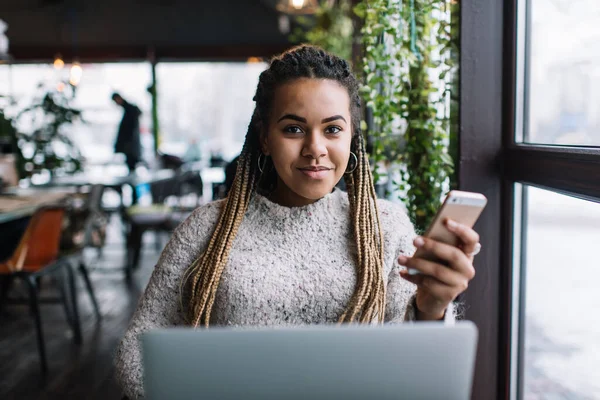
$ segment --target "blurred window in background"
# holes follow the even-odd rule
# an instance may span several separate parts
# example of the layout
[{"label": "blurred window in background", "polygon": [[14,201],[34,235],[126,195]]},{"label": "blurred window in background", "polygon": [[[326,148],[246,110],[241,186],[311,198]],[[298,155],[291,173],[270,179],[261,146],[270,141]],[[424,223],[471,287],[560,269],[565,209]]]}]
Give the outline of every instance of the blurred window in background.
[{"label": "blurred window in background", "polygon": [[266,62],[231,62],[227,63],[207,62],[165,62],[157,64],[157,85],[160,126],[160,150],[165,153],[191,159],[199,157],[208,165],[210,159],[222,159],[228,162],[237,156],[242,148],[247,130],[254,108],[253,98],[256,90],[260,73],[266,69]]},{"label": "blurred window in background", "polygon": [[[231,161],[241,150],[254,107],[253,98],[260,73],[267,67],[266,62],[244,62],[219,63],[215,62],[166,62],[157,64],[157,87],[160,140],[159,147],[162,152],[178,156],[188,161],[204,160],[207,164],[211,158]],[[112,63],[82,64],[82,74],[72,106],[83,110],[83,117],[86,123],[76,122],[69,133],[90,163],[105,163],[113,159],[113,147],[123,110],[112,102],[111,95],[115,91],[120,93],[126,100],[137,105],[143,112],[140,120],[142,144],[145,160],[152,159],[153,150],[151,96],[147,89],[152,84],[151,67],[147,62],[135,63]],[[9,96],[14,102],[6,107],[8,116],[13,117],[32,102],[35,96],[41,94],[38,85],[60,85],[61,80],[68,78],[70,64],[58,69],[51,64],[0,65],[0,95]],[[26,131],[28,127],[26,121],[20,121],[19,128]]]},{"label": "blurred window in background", "polygon": [[[81,64],[82,74],[76,90],[76,94],[71,106],[83,111],[83,122],[76,122],[68,128],[68,135],[78,146],[89,163],[94,164],[110,162],[114,156],[114,143],[123,110],[111,100],[111,94],[117,91],[128,101],[137,105],[142,111],[140,126],[143,151],[146,158],[153,153],[151,106],[151,96],[147,89],[152,83],[150,63],[145,62],[138,63],[109,63]],[[56,68],[51,64],[16,64],[14,65],[0,65],[0,95],[9,96],[10,100],[5,100],[7,116],[13,117],[32,103],[35,97],[42,94],[39,87],[40,83],[49,88],[57,88],[69,79],[71,64],[66,64],[61,68]],[[26,132],[31,128],[26,119],[20,119],[17,126],[21,131]]]}]

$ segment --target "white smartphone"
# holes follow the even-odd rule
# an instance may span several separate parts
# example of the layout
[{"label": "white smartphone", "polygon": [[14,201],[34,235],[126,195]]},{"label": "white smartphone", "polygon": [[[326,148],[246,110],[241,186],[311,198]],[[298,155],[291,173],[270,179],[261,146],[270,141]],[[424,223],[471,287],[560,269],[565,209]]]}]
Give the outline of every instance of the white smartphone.
[{"label": "white smartphone", "polygon": [[[472,228],[476,222],[487,203],[487,199],[483,194],[471,192],[453,190],[448,193],[444,201],[432,221],[424,236],[428,238],[454,246],[458,246],[460,242],[459,238],[453,233],[448,230],[445,224],[447,219],[451,219],[459,223]],[[440,262],[434,255],[420,248],[415,253],[413,257],[417,257],[437,262]],[[411,275],[419,274],[418,270],[408,269]]]}]

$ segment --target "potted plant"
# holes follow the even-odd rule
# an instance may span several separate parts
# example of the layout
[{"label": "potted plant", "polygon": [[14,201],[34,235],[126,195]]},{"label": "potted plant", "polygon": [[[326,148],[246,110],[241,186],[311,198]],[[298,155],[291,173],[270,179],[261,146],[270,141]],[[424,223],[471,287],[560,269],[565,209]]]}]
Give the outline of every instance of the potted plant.
[{"label": "potted plant", "polygon": [[70,174],[81,170],[83,158],[79,149],[68,136],[68,127],[75,121],[82,120],[82,111],[69,106],[75,96],[76,88],[67,82],[60,82],[55,88],[48,89],[42,84],[38,85],[41,95],[35,99],[33,104],[20,112],[16,118],[20,122],[27,122],[31,128],[30,132],[18,134],[17,144],[23,155],[25,177],[29,177],[40,172],[47,171],[52,175],[59,174]]},{"label": "potted plant", "polygon": [[25,175],[24,166],[24,158],[18,146],[18,133],[11,119],[7,117],[3,109],[0,109],[0,162],[2,165],[11,164],[16,172],[16,180],[20,179]]}]

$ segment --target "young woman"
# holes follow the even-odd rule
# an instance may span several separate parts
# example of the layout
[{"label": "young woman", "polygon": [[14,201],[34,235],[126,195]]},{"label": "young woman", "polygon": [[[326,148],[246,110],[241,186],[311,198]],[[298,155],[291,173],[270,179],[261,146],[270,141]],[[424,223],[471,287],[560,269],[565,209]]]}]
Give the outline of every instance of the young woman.
[{"label": "young woman", "polygon": [[[368,159],[360,129],[360,101],[357,81],[346,62],[315,47],[301,46],[290,50],[273,60],[269,68],[261,74],[255,97],[256,107],[249,126],[232,188],[227,198],[199,208],[178,228],[161,256],[117,354],[117,375],[126,394],[132,399],[143,395],[139,335],[152,328],[181,325],[196,326],[296,325],[343,322],[376,323],[424,320],[453,319],[452,301],[464,290],[474,275],[472,255],[478,245],[478,234],[471,229],[449,221],[448,227],[463,240],[460,248],[417,237],[409,219],[401,207],[383,200],[376,200]],[[426,248],[448,263],[449,267],[412,257],[414,246]],[[348,189],[347,193],[334,188],[343,177]],[[408,275],[402,265],[419,270],[421,275]]]}]

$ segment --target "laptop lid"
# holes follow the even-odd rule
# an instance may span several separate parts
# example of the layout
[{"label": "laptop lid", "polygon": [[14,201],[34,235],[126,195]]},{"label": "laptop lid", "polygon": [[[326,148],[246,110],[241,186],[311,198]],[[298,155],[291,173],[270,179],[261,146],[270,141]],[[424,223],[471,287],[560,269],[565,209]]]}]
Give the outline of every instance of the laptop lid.
[{"label": "laptop lid", "polygon": [[182,328],[162,329],[148,332],[143,335],[144,379],[146,397],[150,399],[329,399],[432,399],[465,400],[470,398],[478,329],[473,323],[465,321],[450,325],[439,323],[424,323],[378,326],[313,326],[297,328],[223,329],[195,330]]}]

